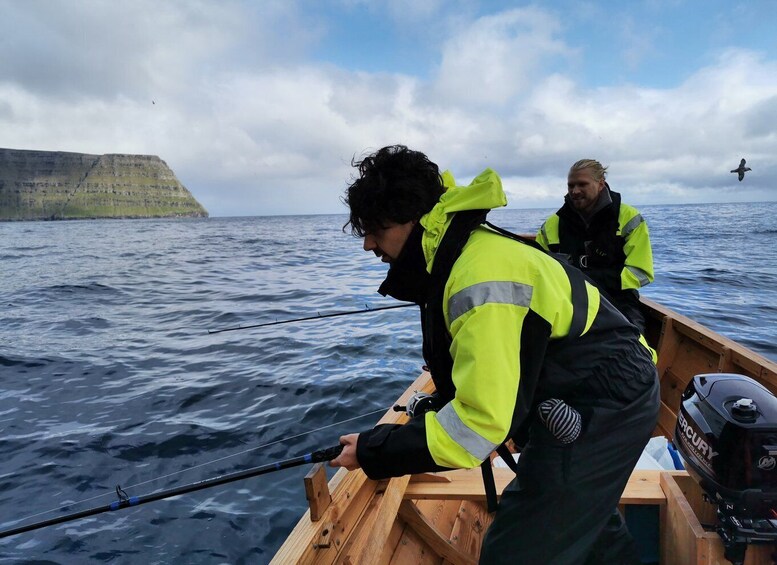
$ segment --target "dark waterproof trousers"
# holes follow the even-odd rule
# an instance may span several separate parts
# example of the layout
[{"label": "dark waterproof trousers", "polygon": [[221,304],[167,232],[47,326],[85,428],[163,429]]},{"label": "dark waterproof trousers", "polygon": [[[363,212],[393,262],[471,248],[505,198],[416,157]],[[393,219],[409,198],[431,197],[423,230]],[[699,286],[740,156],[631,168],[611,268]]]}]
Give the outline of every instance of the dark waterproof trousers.
[{"label": "dark waterproof trousers", "polygon": [[617,512],[617,506],[628,479],[655,427],[659,406],[659,390],[657,381],[638,398],[626,406],[589,407],[581,436],[572,444],[562,445],[540,424],[533,424],[529,441],[520,454],[517,477],[505,488],[493,522],[487,533],[481,553],[480,564],[541,565],[593,564],[620,565],[639,563],[633,540]]}]

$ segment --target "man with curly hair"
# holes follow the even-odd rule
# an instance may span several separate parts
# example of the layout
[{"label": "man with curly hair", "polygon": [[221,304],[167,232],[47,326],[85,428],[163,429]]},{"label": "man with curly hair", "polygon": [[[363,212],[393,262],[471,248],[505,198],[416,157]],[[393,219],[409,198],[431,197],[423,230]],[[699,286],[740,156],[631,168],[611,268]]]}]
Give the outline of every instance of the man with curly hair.
[{"label": "man with curly hair", "polygon": [[573,564],[578,563],[638,563],[635,546],[617,509],[623,489],[656,423],[659,403],[657,375],[652,352],[638,332],[578,270],[563,264],[536,246],[486,223],[487,210],[507,204],[498,174],[488,168],[467,186],[456,186],[450,174],[442,173],[424,154],[400,145],[385,147],[355,164],[360,174],[348,188],[344,200],[350,208],[349,224],[354,235],[363,238],[363,248],[390,265],[380,293],[419,304],[422,314],[423,352],[438,394],[436,407],[402,425],[385,425],[339,438],[344,450],[330,465],[363,470],[372,480],[417,473],[482,466],[486,479],[490,454],[513,437],[522,447],[515,478],[505,490],[481,550],[481,563]]}]

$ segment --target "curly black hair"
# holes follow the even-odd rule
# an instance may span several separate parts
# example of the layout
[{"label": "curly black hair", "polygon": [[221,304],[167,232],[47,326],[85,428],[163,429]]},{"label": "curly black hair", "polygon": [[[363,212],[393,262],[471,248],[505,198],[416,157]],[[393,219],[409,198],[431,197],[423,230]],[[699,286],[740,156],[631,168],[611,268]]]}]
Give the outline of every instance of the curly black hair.
[{"label": "curly black hair", "polygon": [[438,166],[423,153],[411,150],[402,144],[384,147],[360,161],[352,160],[351,165],[358,169],[359,176],[347,189],[342,201],[351,208],[349,221],[343,226],[344,232],[350,224],[351,234],[361,238],[377,229],[385,228],[387,223],[391,222],[400,224],[417,220],[431,210],[445,191]]}]

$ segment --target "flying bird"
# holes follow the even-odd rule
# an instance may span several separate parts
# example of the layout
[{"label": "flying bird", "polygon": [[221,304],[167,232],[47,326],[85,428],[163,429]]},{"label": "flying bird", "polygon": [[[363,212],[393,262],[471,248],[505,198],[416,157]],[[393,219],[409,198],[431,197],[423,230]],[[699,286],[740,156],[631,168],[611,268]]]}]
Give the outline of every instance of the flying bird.
[{"label": "flying bird", "polygon": [[732,173],[738,173],[738,178],[740,182],[743,180],[746,171],[751,171],[751,168],[745,166],[746,160],[742,157],[738,168],[730,171]]}]

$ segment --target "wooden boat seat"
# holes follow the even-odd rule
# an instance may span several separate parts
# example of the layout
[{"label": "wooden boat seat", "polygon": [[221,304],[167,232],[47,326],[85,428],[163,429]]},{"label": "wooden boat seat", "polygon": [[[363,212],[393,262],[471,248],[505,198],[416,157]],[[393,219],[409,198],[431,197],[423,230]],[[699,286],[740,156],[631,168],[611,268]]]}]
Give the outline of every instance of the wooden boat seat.
[{"label": "wooden boat seat", "polygon": [[[477,468],[417,475],[412,476],[404,494],[404,499],[419,500],[456,500],[485,501],[485,494],[481,471]],[[660,474],[665,471],[653,470],[634,470],[621,498],[621,505],[642,504],[640,505],[666,505],[666,497],[660,485]],[[497,493],[501,493],[515,475],[509,468],[494,468],[493,470]]]}]

